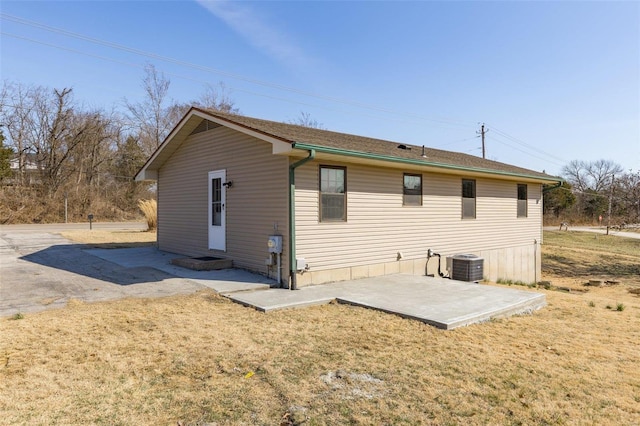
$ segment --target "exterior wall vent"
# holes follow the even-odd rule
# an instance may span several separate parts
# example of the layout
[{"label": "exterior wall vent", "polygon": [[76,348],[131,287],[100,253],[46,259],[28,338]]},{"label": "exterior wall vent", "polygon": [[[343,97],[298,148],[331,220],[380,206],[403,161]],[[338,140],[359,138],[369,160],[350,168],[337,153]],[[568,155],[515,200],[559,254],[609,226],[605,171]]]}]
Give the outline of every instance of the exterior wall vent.
[{"label": "exterior wall vent", "polygon": [[454,280],[474,282],[481,281],[483,278],[483,263],[484,259],[472,254],[459,254],[451,257],[451,278]]},{"label": "exterior wall vent", "polygon": [[214,129],[221,126],[221,125],[210,121],[205,119],[192,131],[190,135],[192,135],[206,131]]}]

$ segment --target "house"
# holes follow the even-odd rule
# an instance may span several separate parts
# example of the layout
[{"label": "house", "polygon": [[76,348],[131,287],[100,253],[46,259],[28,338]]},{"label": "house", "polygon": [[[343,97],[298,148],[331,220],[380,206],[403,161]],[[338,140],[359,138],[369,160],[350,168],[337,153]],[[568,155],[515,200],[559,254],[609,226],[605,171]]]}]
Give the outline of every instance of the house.
[{"label": "house", "polygon": [[425,274],[428,260],[428,273],[437,273],[439,259],[427,259],[429,249],[445,257],[462,253],[480,256],[483,260],[483,276],[491,280],[506,279],[534,282],[540,279],[541,261],[543,186],[560,183],[561,179],[546,174],[469,155],[200,109],[192,107],[138,173],[136,180],[157,180],[158,196],[158,245],[160,249],[193,257],[215,257],[233,260],[233,266],[263,273],[293,287],[396,273]]},{"label": "house", "polygon": [[20,164],[21,158],[17,155],[10,159],[9,163],[9,167],[12,173],[11,179],[7,179],[5,183],[11,185],[21,181],[24,184],[32,184],[40,181],[40,171],[38,167],[37,158],[34,153],[24,153],[22,156],[22,164]]}]

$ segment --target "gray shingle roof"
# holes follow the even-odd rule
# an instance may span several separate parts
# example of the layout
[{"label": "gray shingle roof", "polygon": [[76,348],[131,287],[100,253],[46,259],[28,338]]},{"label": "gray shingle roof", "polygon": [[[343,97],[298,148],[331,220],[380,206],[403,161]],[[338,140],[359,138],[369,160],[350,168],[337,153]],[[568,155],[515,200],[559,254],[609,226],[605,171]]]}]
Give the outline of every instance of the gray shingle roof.
[{"label": "gray shingle roof", "polygon": [[[550,180],[560,181],[561,179],[547,174],[499,162],[484,159],[467,154],[425,147],[426,158],[422,157],[422,146],[371,138],[290,124],[208,110],[200,110],[224,121],[231,122],[246,128],[292,144],[298,143],[338,149],[423,162],[427,165],[439,164],[477,170],[490,171],[534,177]],[[408,149],[399,149],[398,145],[403,145]]]}]

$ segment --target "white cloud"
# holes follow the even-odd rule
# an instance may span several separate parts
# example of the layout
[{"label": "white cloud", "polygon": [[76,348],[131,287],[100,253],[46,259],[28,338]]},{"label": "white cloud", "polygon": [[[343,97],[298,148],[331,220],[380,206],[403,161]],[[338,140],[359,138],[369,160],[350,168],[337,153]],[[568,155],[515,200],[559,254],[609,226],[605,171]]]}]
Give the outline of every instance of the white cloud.
[{"label": "white cloud", "polygon": [[243,3],[224,0],[220,1],[204,0],[195,1],[225,23],[248,41],[252,45],[275,59],[288,65],[305,66],[312,62],[302,50],[285,33],[270,25],[250,7]]}]

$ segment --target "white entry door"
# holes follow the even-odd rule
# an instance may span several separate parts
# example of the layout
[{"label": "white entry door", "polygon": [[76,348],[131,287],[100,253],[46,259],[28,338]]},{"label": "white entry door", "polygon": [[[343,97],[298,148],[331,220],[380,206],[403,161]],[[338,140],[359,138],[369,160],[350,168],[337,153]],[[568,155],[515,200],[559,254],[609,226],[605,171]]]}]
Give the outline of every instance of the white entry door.
[{"label": "white entry door", "polygon": [[223,185],[226,181],[226,173],[224,169],[217,171],[212,171],[208,173],[208,236],[208,241],[209,249],[226,251],[226,216],[225,212],[226,194],[226,187]]}]

